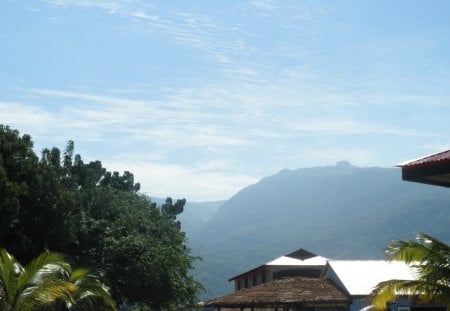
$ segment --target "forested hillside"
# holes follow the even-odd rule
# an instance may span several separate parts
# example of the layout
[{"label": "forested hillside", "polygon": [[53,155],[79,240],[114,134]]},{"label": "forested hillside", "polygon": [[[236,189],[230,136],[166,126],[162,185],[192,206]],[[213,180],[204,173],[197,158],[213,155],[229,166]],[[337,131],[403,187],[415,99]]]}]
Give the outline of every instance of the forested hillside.
[{"label": "forested hillside", "polygon": [[199,277],[208,290],[204,297],[210,297],[226,293],[233,289],[227,280],[231,277],[257,265],[301,247],[323,256],[331,258],[354,259],[382,258],[384,248],[393,239],[412,239],[417,232],[422,231],[437,237],[444,241],[450,241],[449,213],[450,191],[447,189],[402,181],[400,168],[361,168],[353,166],[346,162],[340,162],[337,166],[319,167],[294,170],[284,170],[242,190],[222,205],[220,209],[203,227],[189,238],[195,252],[203,257],[203,261],[197,263]]}]

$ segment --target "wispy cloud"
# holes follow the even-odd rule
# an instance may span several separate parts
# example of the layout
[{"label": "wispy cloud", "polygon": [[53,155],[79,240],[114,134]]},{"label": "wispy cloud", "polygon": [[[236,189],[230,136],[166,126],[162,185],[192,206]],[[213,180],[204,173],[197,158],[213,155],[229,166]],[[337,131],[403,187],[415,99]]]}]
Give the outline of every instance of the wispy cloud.
[{"label": "wispy cloud", "polygon": [[316,119],[316,120],[290,124],[288,127],[291,130],[313,135],[347,135],[370,134],[381,134],[420,137],[431,137],[436,136],[433,134],[413,129],[403,128],[390,124],[379,124],[359,121],[355,120],[335,119],[324,120]]},{"label": "wispy cloud", "polygon": [[109,14],[122,16],[130,21],[123,29],[128,32],[132,32],[133,35],[154,37],[175,42],[201,51],[214,60],[225,64],[236,63],[236,55],[248,55],[252,50],[251,46],[247,45],[245,39],[246,35],[235,26],[226,23],[211,16],[203,15],[189,11],[173,10],[162,12],[157,12],[154,6],[144,1],[125,1],[104,0],[100,1],[84,0],[46,0],[50,5],[62,7],[69,7],[92,8],[103,10]]},{"label": "wispy cloud", "polygon": [[[182,102],[148,101],[130,99],[121,97],[104,96],[82,93],[43,89],[32,89],[31,93],[47,97],[57,97],[71,101],[73,105],[65,106],[60,110],[60,114],[74,118],[65,127],[81,129],[90,129],[106,137],[106,136],[120,128],[121,133],[126,133],[132,141],[144,141],[149,140],[160,145],[175,144],[181,147],[198,146],[209,147],[225,145],[248,145],[252,142],[243,136],[238,136],[235,128],[226,126],[224,121],[222,125],[216,123],[217,117],[214,111],[210,112],[202,107],[195,107]],[[224,111],[226,119],[227,111]]]},{"label": "wispy cloud", "polygon": [[104,0],[46,0],[46,2],[52,5],[64,7],[70,6],[74,6],[88,8],[95,8],[105,10],[110,13],[113,14],[119,11],[124,8],[124,1]]},{"label": "wispy cloud", "polygon": [[171,164],[160,164],[149,161],[140,162],[134,160],[131,164],[128,159],[122,162],[111,160],[104,161],[104,163],[109,169],[120,171],[128,170],[134,172],[135,180],[140,182],[143,186],[142,192],[154,197],[163,197],[170,196],[176,198],[186,198],[190,201],[219,200],[230,197],[242,188],[258,181],[255,177],[243,174],[237,174],[234,172],[227,172],[222,169],[204,170],[212,164],[208,163],[198,163],[194,166],[187,166]]},{"label": "wispy cloud", "polygon": [[14,124],[21,127],[21,128],[29,126],[35,128],[40,128],[55,121],[53,114],[45,110],[38,107],[25,105],[24,104],[9,102],[0,102],[0,119],[3,124]]},{"label": "wispy cloud", "polygon": [[274,1],[270,0],[254,0],[250,2],[256,7],[261,8],[267,10],[269,10],[274,9],[275,5]]}]

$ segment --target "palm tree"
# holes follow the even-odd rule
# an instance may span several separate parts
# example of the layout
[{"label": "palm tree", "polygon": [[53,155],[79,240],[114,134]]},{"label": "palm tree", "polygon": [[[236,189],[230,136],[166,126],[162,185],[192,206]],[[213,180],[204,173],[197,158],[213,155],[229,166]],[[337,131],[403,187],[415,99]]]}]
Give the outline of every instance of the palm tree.
[{"label": "palm tree", "polygon": [[400,240],[394,241],[387,247],[386,252],[390,259],[403,261],[413,267],[417,274],[417,280],[393,280],[380,283],[374,291],[372,298],[372,303],[376,310],[385,310],[388,302],[393,300],[398,296],[406,296],[418,301],[438,303],[450,306],[450,246],[442,242],[437,239],[423,233],[419,233],[416,237],[416,241],[408,241]]},{"label": "palm tree", "polygon": [[107,287],[93,274],[86,269],[73,269],[62,254],[47,252],[41,254],[24,267],[11,255],[5,249],[0,249],[0,311],[76,311],[81,310],[86,311],[95,310],[116,311],[116,306],[110,295]]},{"label": "palm tree", "polygon": [[76,311],[80,310],[85,311],[91,311],[102,310],[115,311],[116,307],[115,302],[110,295],[108,287],[100,281],[97,275],[91,273],[88,269],[79,268],[74,270],[68,270],[65,276],[66,281],[76,286],[76,291],[71,294],[71,297],[63,297],[57,300],[50,306],[49,310],[62,311]]},{"label": "palm tree", "polygon": [[76,289],[76,286],[60,279],[61,272],[68,268],[69,266],[61,254],[47,252],[42,254],[33,260],[25,267],[24,267],[11,255],[4,249],[0,249],[0,311],[32,311],[39,310],[60,298],[69,298]]}]

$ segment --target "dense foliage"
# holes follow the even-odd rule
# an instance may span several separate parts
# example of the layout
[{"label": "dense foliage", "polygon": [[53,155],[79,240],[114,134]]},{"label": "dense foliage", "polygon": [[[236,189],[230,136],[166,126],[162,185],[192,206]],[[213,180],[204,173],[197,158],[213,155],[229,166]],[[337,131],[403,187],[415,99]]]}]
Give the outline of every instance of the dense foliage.
[{"label": "dense foliage", "polygon": [[103,272],[115,298],[119,301],[126,301],[130,303],[143,303],[155,309],[169,308],[182,305],[193,305],[201,285],[192,278],[190,271],[195,259],[185,245],[186,239],[175,217],[183,211],[185,200],[178,200],[174,204],[170,198],[160,207],[138,192],[140,185],[134,182],[133,174],[125,171],[123,175],[107,171],[99,161],[84,163],[80,155],[74,155],[74,144],[70,141],[62,154],[58,148],[44,149],[40,158],[34,152],[30,135],[19,136],[19,132],[6,126],[0,126],[0,245],[14,254],[21,262],[27,262],[45,250],[57,251],[68,255],[79,265],[92,267]]},{"label": "dense foliage", "polygon": [[395,300],[397,296],[407,296],[411,299],[425,303],[433,302],[443,304],[450,306],[450,246],[435,238],[423,233],[418,233],[416,241],[398,240],[391,242],[386,251],[390,259],[403,261],[412,266],[416,270],[418,277],[416,280],[395,280],[383,282],[375,289],[372,302],[376,310],[385,310],[387,302]]}]

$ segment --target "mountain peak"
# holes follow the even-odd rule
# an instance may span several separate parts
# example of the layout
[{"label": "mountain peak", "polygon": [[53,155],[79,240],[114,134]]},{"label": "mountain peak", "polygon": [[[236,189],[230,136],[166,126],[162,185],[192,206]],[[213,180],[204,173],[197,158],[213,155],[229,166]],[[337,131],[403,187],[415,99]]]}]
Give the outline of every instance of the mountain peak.
[{"label": "mountain peak", "polygon": [[353,167],[355,167],[348,161],[338,161],[336,165],[336,167],[348,168]]}]

